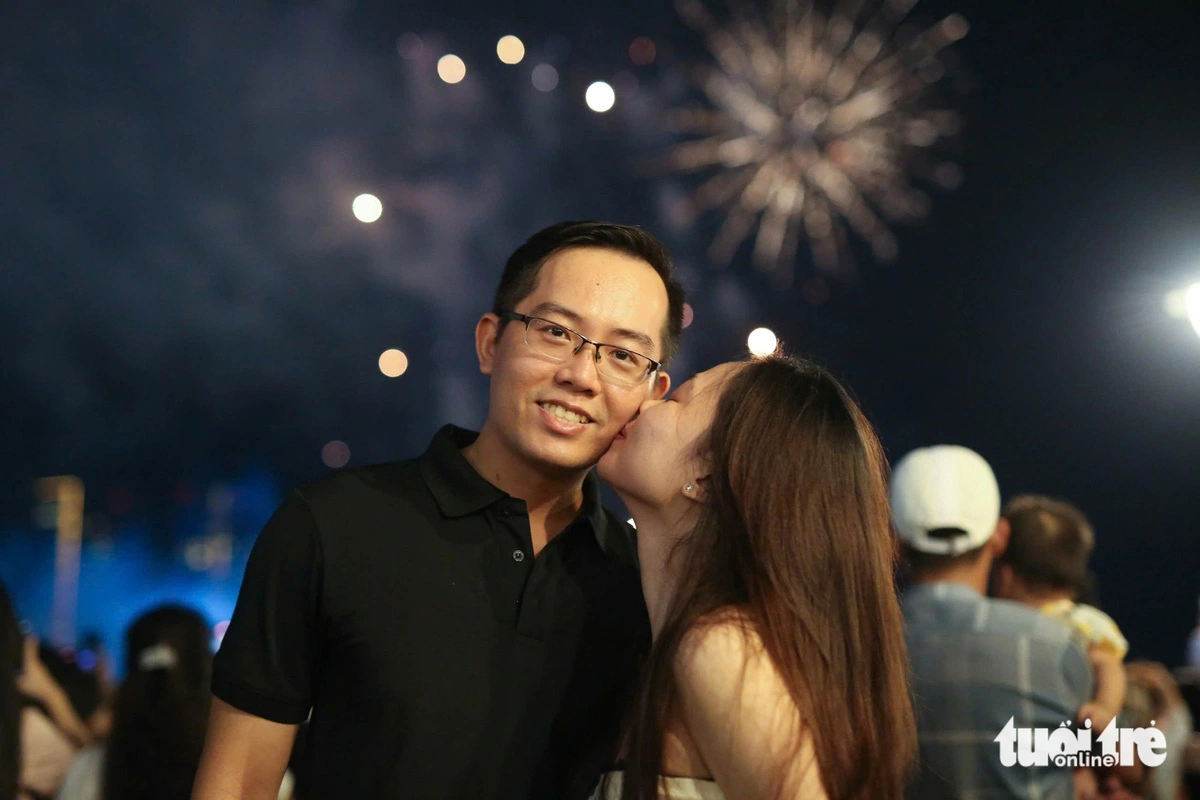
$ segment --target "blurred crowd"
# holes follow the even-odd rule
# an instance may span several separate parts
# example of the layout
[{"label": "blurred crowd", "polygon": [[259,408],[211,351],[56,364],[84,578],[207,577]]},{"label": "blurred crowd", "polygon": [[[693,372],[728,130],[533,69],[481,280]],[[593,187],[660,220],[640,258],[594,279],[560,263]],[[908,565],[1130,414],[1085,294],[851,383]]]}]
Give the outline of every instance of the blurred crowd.
[{"label": "blurred crowd", "polygon": [[[1087,567],[1096,537],[1083,512],[1064,501],[1029,495],[1012,498],[1002,507],[994,476],[984,459],[966,448],[945,446],[917,450],[896,463],[891,502],[905,571],[903,598],[922,760],[909,796],[916,798],[1050,797],[1200,800],[1200,618],[1184,648],[1183,665],[1172,671],[1163,664],[1126,660],[1127,643],[1114,621],[1099,608],[1094,574]],[[0,583],[0,654],[6,678],[0,685],[0,800],[184,799],[189,796],[204,743],[209,711],[213,639],[209,623],[193,609],[177,605],[158,606],[133,619],[126,633],[122,681],[99,644],[86,664],[25,631],[5,587]],[[1018,726],[1057,727],[1064,722],[1101,731],[1111,723],[1128,728],[1157,728],[1164,735],[1166,759],[1154,767],[1139,763],[1103,768],[1003,766],[996,737],[1010,718]],[[303,797],[299,768],[286,774],[279,798]]]},{"label": "blurred crowd", "polygon": [[[1172,673],[1164,664],[1126,660],[1128,643],[1114,620],[1100,608],[1095,575],[1088,569],[1096,535],[1085,514],[1067,501],[1036,495],[1016,495],[1001,506],[1001,492],[990,466],[980,455],[964,447],[944,445],[917,449],[895,463],[890,498],[908,584],[902,597],[920,751],[919,773],[909,792],[912,798],[1076,798],[1200,799],[1200,740],[1195,725],[1200,713],[1200,618],[1187,644],[1184,666]],[[1136,730],[1153,731],[1157,746],[1110,764],[1104,761],[1106,738],[1144,736]],[[1050,737],[1063,728],[1072,735],[1052,745]],[[1039,750],[1050,757],[1035,764]]]},{"label": "blurred crowd", "polygon": [[[24,631],[5,587],[0,583],[0,657],[7,680],[0,684],[0,800],[85,800],[189,797],[205,738],[211,697],[210,687],[213,640],[211,626],[198,611],[179,605],[163,605],[147,611],[134,620],[126,632],[123,680],[115,682],[113,666],[101,645],[94,644],[95,659],[81,664],[72,651],[53,648]],[[279,796],[290,797],[290,773]]]}]

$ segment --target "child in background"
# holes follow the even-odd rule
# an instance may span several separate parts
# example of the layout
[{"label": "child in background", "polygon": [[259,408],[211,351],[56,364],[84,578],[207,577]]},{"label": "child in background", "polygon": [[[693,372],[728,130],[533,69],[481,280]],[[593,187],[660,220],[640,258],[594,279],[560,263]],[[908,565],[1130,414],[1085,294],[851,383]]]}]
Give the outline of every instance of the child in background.
[{"label": "child in background", "polygon": [[1011,527],[1009,545],[996,564],[994,587],[998,596],[1023,603],[1062,620],[1075,631],[1084,644],[1094,675],[1094,697],[1079,710],[1078,721],[1090,720],[1094,732],[1104,730],[1120,711],[1125,700],[1126,680],[1123,661],[1128,649],[1127,641],[1113,620],[1099,609],[1076,602],[1078,592],[1085,579],[1088,560],[1094,547],[1094,533],[1085,516],[1070,504],[1041,496],[1023,495],[1010,500],[1001,513]]}]

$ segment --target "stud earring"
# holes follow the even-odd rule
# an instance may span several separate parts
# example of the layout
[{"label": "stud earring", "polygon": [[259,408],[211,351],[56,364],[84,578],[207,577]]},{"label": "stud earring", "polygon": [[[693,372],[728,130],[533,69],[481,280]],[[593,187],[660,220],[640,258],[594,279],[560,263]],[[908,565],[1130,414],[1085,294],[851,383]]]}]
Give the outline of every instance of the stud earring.
[{"label": "stud earring", "polygon": [[688,484],[687,486],[686,484],[684,491],[688,493],[691,493],[694,489],[694,488],[693,484]]}]

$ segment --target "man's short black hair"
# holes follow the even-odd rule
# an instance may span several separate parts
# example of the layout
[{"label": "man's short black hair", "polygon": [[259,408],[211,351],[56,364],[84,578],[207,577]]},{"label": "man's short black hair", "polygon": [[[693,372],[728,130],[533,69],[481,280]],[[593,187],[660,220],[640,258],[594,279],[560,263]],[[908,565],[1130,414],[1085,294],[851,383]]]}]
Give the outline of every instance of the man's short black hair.
[{"label": "man's short black hair", "polygon": [[633,226],[595,221],[566,221],[549,226],[534,234],[509,257],[495,293],[492,311],[496,313],[512,309],[535,290],[542,265],[555,253],[574,247],[592,247],[613,250],[647,262],[658,274],[665,284],[668,298],[668,316],[661,333],[662,351],[657,360],[666,365],[678,351],[683,319],[684,289],[676,277],[670,256],[661,242],[646,231]]},{"label": "man's short black hair", "polygon": [[1024,495],[1013,498],[1005,506],[1001,514],[1009,523],[1011,531],[1008,546],[999,561],[1010,566],[1015,574],[1033,588],[1057,590],[1072,589],[1077,591],[1085,579],[1088,561],[1094,545],[1093,529],[1084,514],[1069,503],[1038,495]]}]

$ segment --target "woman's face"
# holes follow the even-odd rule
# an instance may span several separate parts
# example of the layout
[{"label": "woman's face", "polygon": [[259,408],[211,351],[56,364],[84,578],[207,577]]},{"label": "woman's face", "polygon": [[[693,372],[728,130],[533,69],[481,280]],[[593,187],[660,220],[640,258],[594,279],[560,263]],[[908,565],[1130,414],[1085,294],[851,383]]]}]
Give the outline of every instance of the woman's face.
[{"label": "woman's face", "polygon": [[694,485],[693,497],[700,493],[698,480],[709,474],[702,455],[697,453],[695,445],[711,426],[724,383],[744,364],[735,362],[723,364],[696,375],[681,385],[665,400],[648,400],[642,404],[638,417],[624,427],[598,465],[598,474],[615,489],[627,503],[632,500],[654,507],[662,507],[684,495],[684,486]]}]

